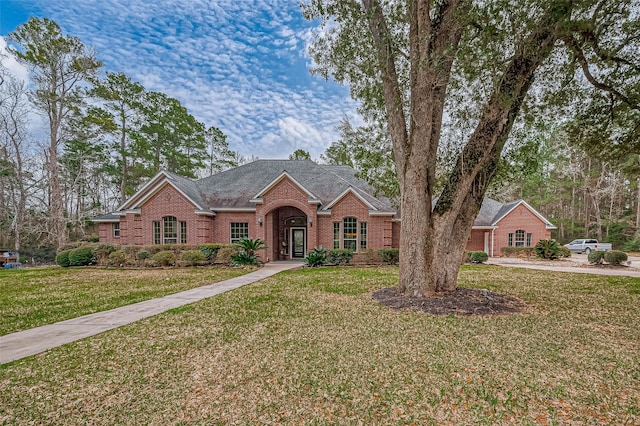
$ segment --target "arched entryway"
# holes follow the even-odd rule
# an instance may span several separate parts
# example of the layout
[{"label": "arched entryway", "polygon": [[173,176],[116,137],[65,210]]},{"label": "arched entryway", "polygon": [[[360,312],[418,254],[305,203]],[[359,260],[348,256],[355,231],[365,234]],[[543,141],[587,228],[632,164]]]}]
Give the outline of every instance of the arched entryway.
[{"label": "arched entryway", "polygon": [[275,209],[268,214],[272,216],[270,221],[273,227],[272,231],[273,239],[271,246],[272,258],[278,260],[302,259],[307,255],[308,237],[307,229],[308,225],[308,218],[306,214],[296,207],[290,206],[285,206]]}]

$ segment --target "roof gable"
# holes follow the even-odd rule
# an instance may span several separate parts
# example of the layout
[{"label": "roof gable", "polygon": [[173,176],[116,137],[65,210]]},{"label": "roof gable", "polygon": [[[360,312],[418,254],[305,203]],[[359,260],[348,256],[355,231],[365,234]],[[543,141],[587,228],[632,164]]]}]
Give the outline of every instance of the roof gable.
[{"label": "roof gable", "polygon": [[294,178],[286,171],[283,171],[278,177],[273,180],[268,184],[253,197],[250,201],[253,202],[261,202],[263,196],[285,179],[287,179],[303,192],[309,197],[309,201],[312,202],[319,199],[315,195]]},{"label": "roof gable", "polygon": [[137,208],[141,206],[161,190],[167,185],[172,187],[199,210],[203,210],[201,203],[196,199],[200,196],[192,190],[186,182],[191,182],[185,179],[165,171],[160,171],[141,188],[130,198],[117,209],[120,210],[125,210]]},{"label": "roof gable", "polygon": [[493,221],[492,226],[498,226],[498,223],[502,220],[512,212],[518,207],[522,205],[544,223],[547,229],[556,229],[556,227],[552,224],[543,216],[536,210],[525,201],[523,200],[519,200],[512,203],[505,204],[496,215]]},{"label": "roof gable", "polygon": [[353,194],[361,201],[371,210],[377,211],[378,209],[369,202],[362,196],[350,186],[346,189],[328,204],[321,210],[326,210],[330,209],[348,194]]}]

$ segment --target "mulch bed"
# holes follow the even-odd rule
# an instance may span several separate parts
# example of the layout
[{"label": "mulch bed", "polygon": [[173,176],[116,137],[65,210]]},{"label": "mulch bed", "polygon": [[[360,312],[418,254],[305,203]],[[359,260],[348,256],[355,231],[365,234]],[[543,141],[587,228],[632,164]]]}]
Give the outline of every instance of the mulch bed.
[{"label": "mulch bed", "polygon": [[373,299],[385,306],[395,309],[409,309],[434,315],[483,316],[493,316],[513,314],[523,312],[527,307],[524,302],[513,296],[488,291],[481,289],[466,288],[458,287],[455,292],[431,297],[407,297],[399,293],[397,287],[388,287],[378,290],[372,294]]}]

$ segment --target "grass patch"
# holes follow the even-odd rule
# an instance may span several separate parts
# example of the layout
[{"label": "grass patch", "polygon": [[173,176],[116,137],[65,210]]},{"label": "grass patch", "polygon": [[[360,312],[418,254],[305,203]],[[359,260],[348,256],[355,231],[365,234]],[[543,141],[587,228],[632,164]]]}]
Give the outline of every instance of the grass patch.
[{"label": "grass patch", "polygon": [[12,270],[0,269],[0,335],[6,334],[143,301],[235,277],[249,271],[244,269],[213,268],[173,269],[169,270],[155,269],[144,270],[136,269],[55,268]]},{"label": "grass patch", "polygon": [[370,292],[397,282],[397,268],[331,268],[285,272],[251,285],[115,330],[0,367],[0,423],[17,424],[388,424],[640,424],[640,327],[637,308],[640,298],[634,291],[639,279],[480,266],[462,268],[459,285],[512,294],[531,306],[525,314],[500,317],[437,317],[411,311],[393,311],[372,301]]}]

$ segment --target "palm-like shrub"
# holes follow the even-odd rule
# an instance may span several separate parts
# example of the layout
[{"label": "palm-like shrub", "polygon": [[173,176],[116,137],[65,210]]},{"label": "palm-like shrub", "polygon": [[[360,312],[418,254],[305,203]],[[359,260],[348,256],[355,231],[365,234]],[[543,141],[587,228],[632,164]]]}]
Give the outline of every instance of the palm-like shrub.
[{"label": "palm-like shrub", "polygon": [[544,259],[553,260],[558,258],[560,254],[560,250],[558,244],[553,238],[549,240],[541,240],[535,245],[535,250],[537,257]]},{"label": "palm-like shrub", "polygon": [[325,264],[327,260],[327,249],[321,246],[315,248],[310,252],[308,254],[305,259],[305,263],[307,266],[316,267],[321,266]]},{"label": "palm-like shrub", "polygon": [[268,248],[265,241],[258,238],[257,239],[243,238],[234,244],[240,249],[240,253],[231,256],[234,264],[241,265],[257,265],[259,262],[256,252],[259,250],[263,250]]}]

